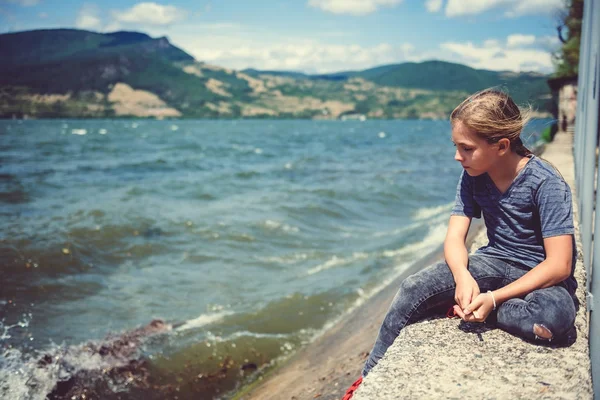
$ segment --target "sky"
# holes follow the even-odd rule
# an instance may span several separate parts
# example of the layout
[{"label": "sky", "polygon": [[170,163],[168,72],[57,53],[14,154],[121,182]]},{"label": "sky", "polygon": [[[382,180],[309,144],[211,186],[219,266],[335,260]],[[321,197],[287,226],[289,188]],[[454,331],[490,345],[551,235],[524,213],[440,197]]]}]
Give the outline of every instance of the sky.
[{"label": "sky", "polygon": [[220,66],[239,70],[247,68],[323,73],[365,69],[376,66],[412,61],[417,62],[434,59],[460,63],[479,69],[547,72],[553,72],[551,53],[559,48],[556,30],[559,12],[564,6],[564,0],[258,0],[180,0],[174,1],[88,0],[0,0],[0,33],[39,29],[72,28],[101,32],[123,30],[144,32],[154,37],[166,36],[174,44],[201,61]]}]

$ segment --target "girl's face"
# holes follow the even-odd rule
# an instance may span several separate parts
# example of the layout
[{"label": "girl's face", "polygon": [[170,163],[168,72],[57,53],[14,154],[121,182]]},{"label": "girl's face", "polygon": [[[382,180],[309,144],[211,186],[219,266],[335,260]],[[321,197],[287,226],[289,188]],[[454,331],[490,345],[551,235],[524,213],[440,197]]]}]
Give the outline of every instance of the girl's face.
[{"label": "girl's face", "polygon": [[461,163],[466,172],[471,176],[477,176],[487,172],[492,168],[498,159],[498,146],[495,144],[490,144],[485,140],[477,136],[475,132],[463,124],[458,120],[454,125],[452,131],[452,140],[456,148],[455,160]]}]

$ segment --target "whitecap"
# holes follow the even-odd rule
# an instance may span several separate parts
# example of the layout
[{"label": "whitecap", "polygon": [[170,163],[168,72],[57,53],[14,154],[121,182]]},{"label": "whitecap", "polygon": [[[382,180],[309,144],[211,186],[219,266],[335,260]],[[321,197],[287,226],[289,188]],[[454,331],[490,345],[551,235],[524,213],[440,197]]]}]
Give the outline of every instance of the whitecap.
[{"label": "whitecap", "polygon": [[59,378],[60,371],[56,368],[52,369],[48,368],[39,368],[36,360],[31,357],[25,355],[15,348],[4,350],[0,357],[0,381],[2,384],[0,387],[0,397],[18,400],[33,399],[45,400],[56,384]]},{"label": "whitecap", "polygon": [[417,228],[423,225],[423,223],[414,223],[412,224],[400,227],[396,229],[390,231],[386,231],[376,232],[371,235],[374,237],[395,236],[400,235],[400,234]]},{"label": "whitecap", "polygon": [[268,229],[273,230],[280,230],[286,232],[290,232],[295,233],[299,232],[299,228],[277,221],[271,220],[267,220],[264,222],[264,226]]},{"label": "whitecap", "polygon": [[416,210],[414,217],[415,220],[425,220],[438,215],[443,214],[449,217],[451,209],[453,208],[454,202],[449,203],[434,207],[423,208]]},{"label": "whitecap", "polygon": [[85,135],[87,134],[87,130],[85,129],[72,129],[71,132],[72,134],[79,135]]},{"label": "whitecap", "polygon": [[103,128],[99,130],[99,134],[103,135],[107,134],[108,131],[105,129]]},{"label": "whitecap", "polygon": [[[0,397],[15,399],[46,399],[55,387],[57,382],[75,375],[81,370],[100,370],[106,368],[124,365],[127,361],[114,358],[106,359],[97,353],[91,354],[87,346],[83,345],[65,347],[53,344],[50,348],[30,354],[25,354],[15,348],[4,349],[0,356]],[[0,330],[3,330],[2,339],[10,338],[9,330],[13,328],[26,327],[31,317],[13,325],[5,327],[0,320]],[[38,364],[41,355],[51,358],[56,361],[46,368],[40,368]]]},{"label": "whitecap", "polygon": [[223,311],[218,313],[210,314],[202,314],[195,318],[188,320],[181,325],[176,328],[175,331],[183,331],[198,328],[218,322],[226,317],[234,313],[231,311]]},{"label": "whitecap", "polygon": [[443,223],[432,227],[424,239],[414,243],[406,245],[396,250],[387,250],[382,252],[383,256],[388,258],[400,256],[406,256],[415,253],[422,254],[427,253],[432,249],[441,244],[445,238],[447,230],[447,224]]},{"label": "whitecap", "polygon": [[282,224],[276,221],[270,220],[266,220],[264,224],[267,228],[278,229],[281,225]]},{"label": "whitecap", "polygon": [[365,259],[369,257],[369,253],[359,252],[354,252],[351,257],[344,258],[342,257],[338,257],[335,255],[327,261],[312,268],[307,271],[307,275],[312,275],[329,269],[336,266],[348,264],[354,261],[361,259]]},{"label": "whitecap", "polygon": [[283,256],[259,257],[257,257],[260,261],[277,264],[294,264],[308,259],[309,255],[305,253],[297,253]]},{"label": "whitecap", "polygon": [[293,335],[292,334],[270,333],[263,333],[251,332],[246,330],[244,331],[238,331],[224,338],[219,336],[207,335],[207,339],[217,342],[225,342],[232,341],[238,338],[243,337],[261,338],[265,338],[272,339],[270,338],[278,339],[287,338]]},{"label": "whitecap", "polygon": [[378,136],[380,137],[378,138],[384,138],[386,137],[386,133],[384,132],[379,132]]}]

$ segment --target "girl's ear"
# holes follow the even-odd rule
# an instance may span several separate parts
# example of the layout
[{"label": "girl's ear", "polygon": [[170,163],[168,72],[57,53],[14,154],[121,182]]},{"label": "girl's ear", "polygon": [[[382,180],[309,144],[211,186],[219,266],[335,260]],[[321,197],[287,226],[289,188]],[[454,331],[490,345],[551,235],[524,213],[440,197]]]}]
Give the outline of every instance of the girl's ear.
[{"label": "girl's ear", "polygon": [[497,142],[498,144],[498,150],[500,155],[503,155],[510,151],[510,140],[507,138],[502,138]]}]

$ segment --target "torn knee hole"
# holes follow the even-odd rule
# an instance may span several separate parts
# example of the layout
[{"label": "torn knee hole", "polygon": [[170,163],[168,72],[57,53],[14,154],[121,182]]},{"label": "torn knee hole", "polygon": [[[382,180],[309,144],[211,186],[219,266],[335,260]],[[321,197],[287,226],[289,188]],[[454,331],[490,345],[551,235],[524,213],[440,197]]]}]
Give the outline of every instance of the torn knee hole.
[{"label": "torn knee hole", "polygon": [[534,324],[533,328],[533,332],[535,335],[536,339],[542,340],[546,340],[550,341],[553,337],[552,333],[548,328],[541,324]]}]

